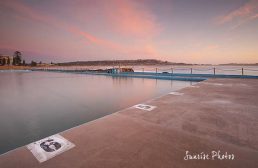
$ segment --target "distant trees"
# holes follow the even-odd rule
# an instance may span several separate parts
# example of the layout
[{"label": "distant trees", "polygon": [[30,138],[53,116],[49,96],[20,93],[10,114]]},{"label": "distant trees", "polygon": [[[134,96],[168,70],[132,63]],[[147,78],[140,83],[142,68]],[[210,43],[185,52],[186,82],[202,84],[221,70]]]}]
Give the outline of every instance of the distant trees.
[{"label": "distant trees", "polygon": [[0,65],[11,65],[18,66],[16,65],[20,66],[23,65],[21,66],[26,66],[26,64],[25,60],[22,60],[22,53],[19,51],[15,51],[13,55],[13,57],[8,55],[4,55],[0,54]]},{"label": "distant trees", "polygon": [[9,56],[7,60],[7,65],[10,65],[11,62]]},{"label": "distant trees", "polygon": [[31,61],[31,66],[37,66],[37,63],[35,61]]},{"label": "distant trees", "polygon": [[13,65],[21,65],[22,59],[22,53],[19,51],[15,51],[13,57]]},{"label": "distant trees", "polygon": [[5,65],[6,63],[6,59],[3,59],[3,63],[1,64]]}]

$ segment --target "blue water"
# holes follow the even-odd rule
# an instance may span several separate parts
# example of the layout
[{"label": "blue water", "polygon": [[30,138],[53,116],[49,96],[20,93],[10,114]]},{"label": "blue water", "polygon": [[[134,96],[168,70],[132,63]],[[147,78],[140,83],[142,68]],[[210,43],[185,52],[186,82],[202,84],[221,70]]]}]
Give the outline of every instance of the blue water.
[{"label": "blue water", "polygon": [[113,113],[120,110],[148,100],[188,86],[195,82],[172,81],[136,78],[127,78],[89,75],[81,74],[58,73],[50,72],[34,72],[26,71],[14,72],[6,71],[0,73],[0,150],[0,154],[4,153],[8,151],[62,131]]}]

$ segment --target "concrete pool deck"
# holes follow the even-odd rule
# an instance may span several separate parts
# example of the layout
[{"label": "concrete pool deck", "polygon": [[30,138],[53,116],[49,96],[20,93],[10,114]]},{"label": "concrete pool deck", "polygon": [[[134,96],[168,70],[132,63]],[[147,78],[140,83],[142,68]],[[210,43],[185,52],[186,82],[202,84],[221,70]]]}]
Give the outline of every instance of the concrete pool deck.
[{"label": "concrete pool deck", "polygon": [[[193,86],[176,91],[183,94],[174,93],[143,103],[157,107],[151,111],[146,111],[138,109],[132,107],[74,128],[59,134],[75,144],[75,147],[53,158],[42,163],[39,163],[29,150],[25,146],[12,151],[0,156],[0,168],[16,168],[20,167],[33,168],[76,168],[80,167],[99,168],[104,168],[108,167],[113,168],[128,167],[133,168],[144,167],[148,168],[195,167],[215,167],[243,167],[254,168],[258,167],[258,79],[209,79]],[[211,155],[211,151],[220,151],[220,157],[227,152],[228,155],[234,155],[234,160],[225,159],[221,160],[216,157],[214,159],[198,160],[184,160],[187,151],[197,154],[207,154]]]}]

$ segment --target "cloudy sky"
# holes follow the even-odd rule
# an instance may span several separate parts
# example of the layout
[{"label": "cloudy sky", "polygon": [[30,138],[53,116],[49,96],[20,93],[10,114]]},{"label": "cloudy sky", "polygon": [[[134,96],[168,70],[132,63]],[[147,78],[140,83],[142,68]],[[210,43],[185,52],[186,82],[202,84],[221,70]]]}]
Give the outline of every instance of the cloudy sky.
[{"label": "cloudy sky", "polygon": [[223,63],[254,63],[258,62],[258,0],[0,0],[0,54],[11,54],[16,50],[22,51],[24,57],[28,60],[63,62],[67,61],[90,60],[138,59],[143,59],[148,58],[165,60],[174,62],[197,63],[210,63],[214,64]]}]

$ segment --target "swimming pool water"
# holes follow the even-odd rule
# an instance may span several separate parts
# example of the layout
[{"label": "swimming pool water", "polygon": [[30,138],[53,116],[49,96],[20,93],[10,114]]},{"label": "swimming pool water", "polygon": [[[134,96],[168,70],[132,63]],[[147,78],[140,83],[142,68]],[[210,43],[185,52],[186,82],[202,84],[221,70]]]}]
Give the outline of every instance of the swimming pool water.
[{"label": "swimming pool water", "polygon": [[195,82],[172,81],[149,79],[133,78],[117,77],[99,76],[80,74],[45,72],[11,72],[7,71],[0,73],[0,154],[43,138],[107,115],[150,99],[189,86]]}]

